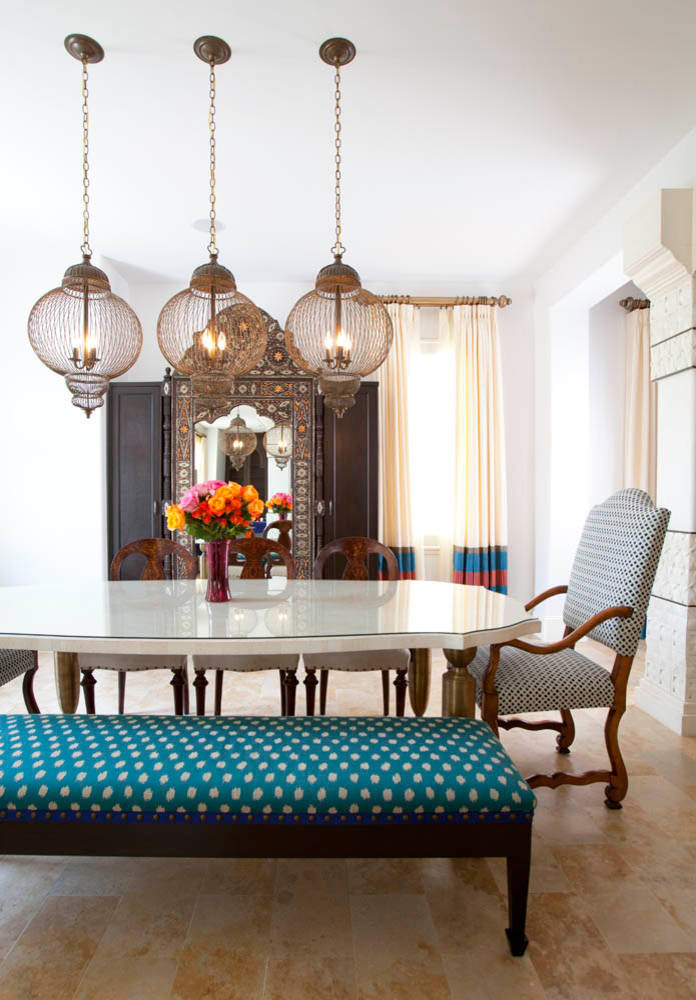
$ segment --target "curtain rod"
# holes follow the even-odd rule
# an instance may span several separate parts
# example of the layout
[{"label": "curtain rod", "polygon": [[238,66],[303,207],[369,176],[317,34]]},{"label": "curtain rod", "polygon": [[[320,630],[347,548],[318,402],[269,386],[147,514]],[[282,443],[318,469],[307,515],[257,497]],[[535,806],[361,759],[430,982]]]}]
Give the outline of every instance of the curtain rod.
[{"label": "curtain rod", "polygon": [[474,296],[447,297],[398,295],[381,295],[380,300],[386,304],[409,304],[420,307],[451,307],[459,305],[481,305],[496,306],[503,308],[511,304],[512,300],[508,297],[503,295],[496,297]]},{"label": "curtain rod", "polygon": [[650,307],[650,299],[637,299],[632,297],[628,297],[620,300],[619,305],[629,312],[639,309],[646,309]]}]

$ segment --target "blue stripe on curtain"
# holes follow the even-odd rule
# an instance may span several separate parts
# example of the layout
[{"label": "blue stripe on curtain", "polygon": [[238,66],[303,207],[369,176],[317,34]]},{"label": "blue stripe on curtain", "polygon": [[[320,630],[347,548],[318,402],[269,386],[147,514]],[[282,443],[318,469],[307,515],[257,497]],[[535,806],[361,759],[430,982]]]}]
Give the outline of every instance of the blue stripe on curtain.
[{"label": "blue stripe on curtain", "polygon": [[481,586],[499,593],[507,594],[507,578],[508,558],[507,547],[501,546],[482,548],[467,548],[460,546],[454,546],[453,562],[454,574],[454,582]]},{"label": "blue stripe on curtain", "polygon": [[[415,550],[411,547],[400,547],[388,546],[396,557],[399,569],[399,579],[415,579]],[[379,579],[385,579],[386,575],[383,558],[379,556]]]}]

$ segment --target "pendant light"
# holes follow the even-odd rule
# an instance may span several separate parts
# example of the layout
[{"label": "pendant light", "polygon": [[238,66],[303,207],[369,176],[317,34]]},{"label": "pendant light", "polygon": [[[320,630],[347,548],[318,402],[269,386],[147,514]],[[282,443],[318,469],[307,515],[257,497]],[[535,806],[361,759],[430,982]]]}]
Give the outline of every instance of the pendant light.
[{"label": "pendant light", "polygon": [[266,348],[267,330],[262,314],[252,301],[239,292],[232,272],[218,262],[218,251],[216,239],[216,105],[216,88],[215,67],[228,61],[232,52],[226,42],[214,36],[204,36],[196,40],[193,47],[197,57],[209,65],[209,175],[210,193],[208,261],[194,270],[188,288],[172,297],[165,305],[159,315],[157,333],[160,351],[179,373],[194,377],[194,393],[213,396],[224,395],[226,386],[232,377],[246,373],[262,360]]},{"label": "pendant light", "polygon": [[277,467],[281,470],[285,468],[291,458],[292,448],[292,429],[289,423],[281,423],[270,428],[263,436],[263,444],[267,454],[272,456]]},{"label": "pendant light", "polygon": [[248,456],[253,453],[257,445],[257,435],[249,429],[245,421],[238,413],[237,417],[231,421],[229,428],[221,434],[219,446],[221,451],[228,456],[233,467],[238,471],[242,468]]},{"label": "pendant light", "polygon": [[86,35],[70,34],[64,44],[69,54],[82,63],[82,130],[83,228],[82,261],[66,270],[60,287],[52,290],[37,301],[31,311],[28,322],[29,342],[40,360],[50,369],[63,376],[72,395],[72,403],[89,417],[93,410],[102,406],[109,381],[129,370],[138,358],[142,344],[142,329],[137,317],[127,303],[112,293],[107,275],[91,263],[91,249],[89,235],[89,158],[88,63],[99,63],[105,55],[101,45]]},{"label": "pendant light", "polygon": [[334,261],[319,271],[315,283],[315,289],[300,299],[290,312],[285,326],[286,345],[291,358],[303,369],[319,377],[319,389],[324,394],[326,403],[339,417],[354,404],[361,377],[370,373],[382,364],[388,353],[393,339],[393,327],[388,312],[379,298],[362,288],[358,271],[343,262],[344,247],[341,241],[341,67],[352,61],[356,51],[352,42],[342,38],[332,38],[323,43],[319,51],[320,59],[335,68],[334,142],[335,146],[335,243],[332,249]]}]

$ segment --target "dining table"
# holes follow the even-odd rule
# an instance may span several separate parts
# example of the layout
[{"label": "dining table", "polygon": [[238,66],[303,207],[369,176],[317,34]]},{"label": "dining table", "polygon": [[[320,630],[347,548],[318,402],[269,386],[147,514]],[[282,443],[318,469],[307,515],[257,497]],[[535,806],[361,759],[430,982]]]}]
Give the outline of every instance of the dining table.
[{"label": "dining table", "polygon": [[430,694],[432,649],[443,649],[447,664],[442,683],[442,715],[475,715],[475,684],[467,669],[479,646],[510,640],[539,631],[542,623],[515,598],[479,587],[435,581],[401,580],[397,581],[291,580],[273,577],[265,580],[230,580],[231,601],[217,604],[205,600],[207,580],[101,581],[75,581],[60,579],[39,585],[0,587],[0,647],[53,652],[56,684],[61,711],[69,713],[77,711],[80,688],[79,652],[132,654],[246,654],[350,652],[402,648],[410,649],[409,698],[415,716],[426,713]]}]

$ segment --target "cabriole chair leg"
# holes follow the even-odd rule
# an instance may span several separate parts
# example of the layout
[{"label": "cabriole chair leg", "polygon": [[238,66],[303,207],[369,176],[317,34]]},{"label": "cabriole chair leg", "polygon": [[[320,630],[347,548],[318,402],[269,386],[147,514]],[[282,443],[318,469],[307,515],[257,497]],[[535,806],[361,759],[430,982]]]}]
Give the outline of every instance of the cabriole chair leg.
[{"label": "cabriole chair leg", "polygon": [[34,677],[38,668],[37,666],[27,671],[24,675],[22,687],[25,704],[27,711],[31,714],[41,714],[34,695],[33,686]]},{"label": "cabriole chair leg", "polygon": [[85,705],[87,714],[96,714],[95,701],[95,694],[94,690],[96,683],[92,669],[82,669],[82,676],[81,685],[83,689]]},{"label": "cabriole chair leg", "polygon": [[605,787],[605,804],[608,809],[622,809],[622,800],[626,797],[628,786],[628,777],[626,767],[620,750],[618,738],[618,728],[625,709],[614,706],[609,711],[605,725],[605,742],[611,766],[610,784]]},{"label": "cabriole chair leg", "polygon": [[562,724],[562,728],[556,739],[557,749],[557,753],[566,754],[570,753],[570,747],[574,740],[575,736],[575,726],[571,711],[567,709],[560,709]]}]

